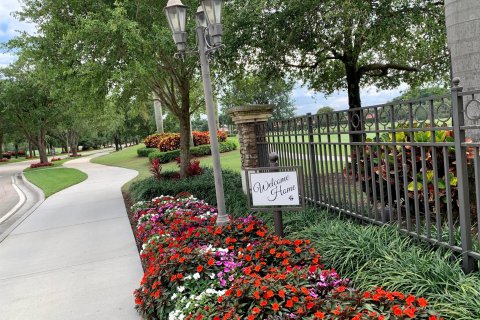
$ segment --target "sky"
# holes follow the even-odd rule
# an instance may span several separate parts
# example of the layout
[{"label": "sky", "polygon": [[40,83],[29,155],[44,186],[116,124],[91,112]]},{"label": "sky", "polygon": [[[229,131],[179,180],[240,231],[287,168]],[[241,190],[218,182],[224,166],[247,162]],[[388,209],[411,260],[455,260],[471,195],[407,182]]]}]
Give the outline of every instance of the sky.
[{"label": "sky", "polygon": [[[322,93],[313,91],[298,83],[291,94],[291,97],[297,109],[296,111],[297,115],[303,115],[307,113],[315,113],[320,107],[329,106],[337,110],[348,109],[348,100],[346,91],[338,91],[331,95],[326,96]],[[21,9],[21,4],[19,0],[0,0],[0,42],[5,42],[17,35],[19,31],[26,31],[29,33],[35,33],[35,26],[26,22],[22,22],[13,17],[12,12],[16,11]],[[393,90],[379,90],[374,87],[365,88],[361,90],[362,106],[373,105],[385,103],[400,95],[401,91],[407,89],[406,85]],[[4,67],[15,61],[16,57],[14,53],[0,49],[0,67]]]}]

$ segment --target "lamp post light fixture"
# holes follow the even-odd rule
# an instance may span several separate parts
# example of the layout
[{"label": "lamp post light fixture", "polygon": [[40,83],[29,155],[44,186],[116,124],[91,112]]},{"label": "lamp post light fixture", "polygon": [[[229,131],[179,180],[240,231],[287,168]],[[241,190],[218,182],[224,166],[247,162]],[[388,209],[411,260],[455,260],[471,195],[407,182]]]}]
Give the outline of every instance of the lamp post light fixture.
[{"label": "lamp post light fixture", "polygon": [[[223,30],[221,22],[222,4],[222,0],[202,0],[202,5],[198,7],[196,14],[197,35],[198,47],[206,106],[208,123],[211,146],[218,213],[217,218],[217,225],[225,225],[230,222],[226,213],[222,175],[215,117],[210,70],[208,59],[213,53],[222,47],[222,40]],[[181,0],[169,0],[165,9],[165,13],[171,29],[178,51],[177,55],[183,57],[187,51],[186,40],[186,7],[182,4]]]}]

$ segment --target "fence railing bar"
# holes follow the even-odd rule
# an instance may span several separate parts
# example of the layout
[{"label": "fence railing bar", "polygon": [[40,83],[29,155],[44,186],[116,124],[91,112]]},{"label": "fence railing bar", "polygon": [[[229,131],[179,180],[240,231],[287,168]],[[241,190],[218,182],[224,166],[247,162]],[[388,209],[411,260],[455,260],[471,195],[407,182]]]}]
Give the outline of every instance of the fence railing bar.
[{"label": "fence railing bar", "polygon": [[480,166],[479,155],[480,149],[479,147],[475,147],[474,152],[474,163],[475,185],[475,195],[476,203],[477,225],[477,235],[478,241],[480,244]]},{"label": "fence railing bar", "polygon": [[429,190],[427,178],[427,173],[426,156],[426,152],[425,148],[421,148],[421,153],[422,175],[423,193],[424,207],[424,211],[426,226],[426,236],[431,239],[431,221],[429,203],[429,196],[428,192]]}]

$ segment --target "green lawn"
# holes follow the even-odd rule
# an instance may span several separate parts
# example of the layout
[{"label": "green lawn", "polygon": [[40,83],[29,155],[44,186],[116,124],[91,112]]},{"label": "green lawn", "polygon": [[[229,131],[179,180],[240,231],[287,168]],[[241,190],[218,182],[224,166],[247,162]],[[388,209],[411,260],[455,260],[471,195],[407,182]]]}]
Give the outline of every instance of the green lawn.
[{"label": "green lawn", "polygon": [[[110,154],[92,159],[91,162],[105,165],[121,167],[135,170],[139,172],[139,175],[134,179],[126,184],[123,188],[125,191],[132,182],[152,176],[149,170],[150,166],[148,158],[137,156],[137,149],[145,147],[143,144],[137,146],[127,148],[121,151],[109,153]],[[239,172],[241,167],[240,154],[238,149],[231,152],[221,154],[221,168],[234,170]],[[162,165],[162,171],[174,171],[179,170],[176,161]],[[205,167],[212,166],[212,156],[205,156],[207,157],[194,158],[200,160],[201,166]],[[238,138],[229,138],[229,140],[233,140],[238,142]]]},{"label": "green lawn", "polygon": [[84,173],[76,169],[59,167],[51,167],[49,168],[45,168],[34,170],[25,171],[24,174],[27,179],[41,189],[44,193],[47,198],[52,195],[66,188],[79,183],[87,179],[87,174]]},{"label": "green lawn", "polygon": [[4,165],[6,164],[20,162],[28,160],[32,160],[31,159],[27,159],[24,157],[20,157],[17,159],[15,159],[14,157],[12,158],[7,162],[0,162],[0,165]]},{"label": "green lawn", "polygon": [[[47,167],[33,168],[35,169],[29,168],[27,168],[23,171],[25,172],[32,171],[43,170],[49,168],[55,168],[62,167],[64,163],[75,159],[82,158],[80,157],[69,157],[65,155],[62,155],[63,159],[59,161],[56,161],[52,162],[53,166]],[[57,156],[54,157],[57,158]],[[40,160],[36,161],[39,162],[39,161]]]}]

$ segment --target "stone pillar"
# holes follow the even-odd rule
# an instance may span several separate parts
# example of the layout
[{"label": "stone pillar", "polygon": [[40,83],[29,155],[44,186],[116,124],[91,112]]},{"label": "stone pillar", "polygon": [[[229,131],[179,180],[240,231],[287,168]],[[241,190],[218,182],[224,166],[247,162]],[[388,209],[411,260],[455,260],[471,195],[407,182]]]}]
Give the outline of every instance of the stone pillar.
[{"label": "stone pillar", "polygon": [[246,178],[243,169],[259,167],[260,163],[259,162],[257,148],[257,138],[255,129],[255,125],[267,122],[273,111],[274,105],[247,105],[245,106],[237,107],[233,108],[228,111],[233,121],[237,126],[240,145],[242,176],[242,184],[244,192],[246,193]]},{"label": "stone pillar", "polygon": [[[448,46],[451,54],[452,78],[458,77],[461,80],[460,85],[466,91],[480,88],[480,0],[445,0],[445,8],[447,35]],[[479,142],[480,139],[480,130],[467,130],[467,135]],[[469,119],[465,118],[466,124],[470,124]]]},{"label": "stone pillar", "polygon": [[164,133],[163,122],[163,116],[161,103],[156,93],[152,91],[152,95],[154,104],[155,120],[157,129],[157,133],[163,134]]}]

